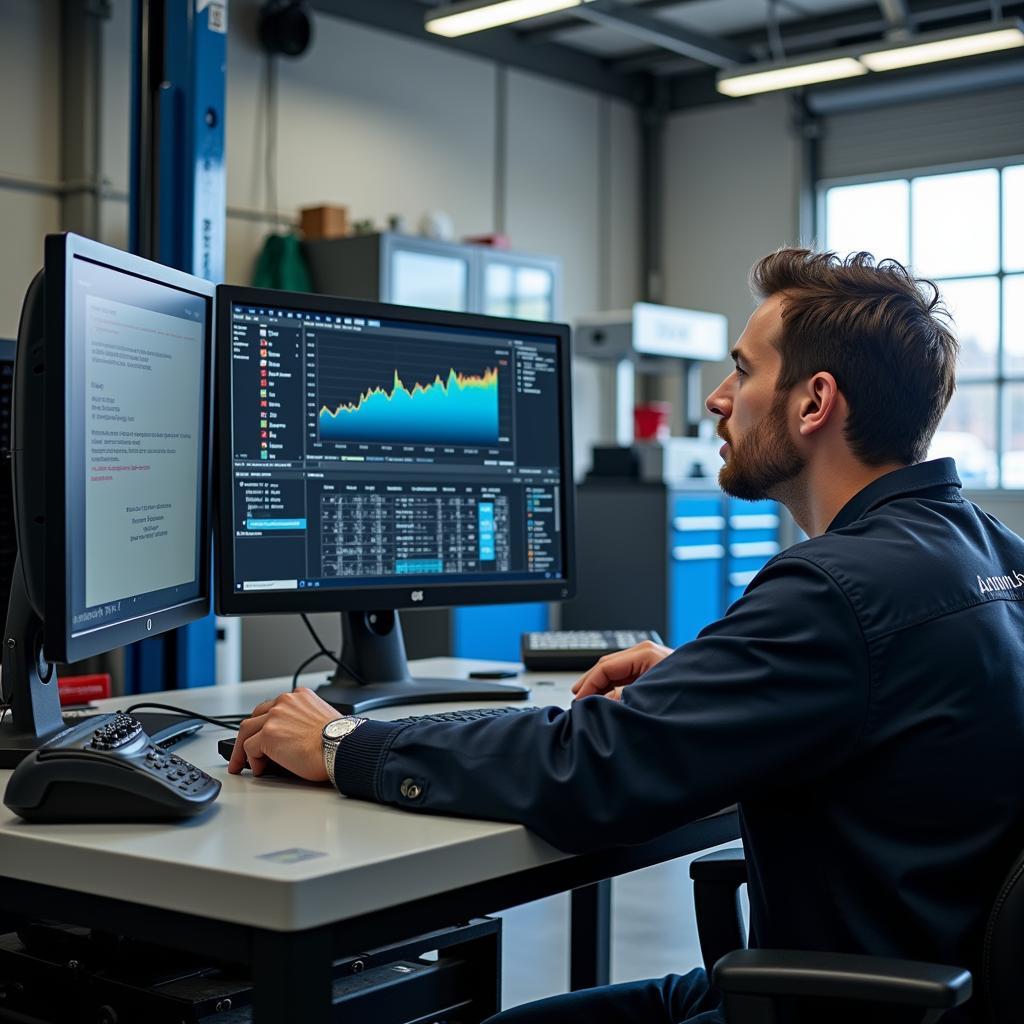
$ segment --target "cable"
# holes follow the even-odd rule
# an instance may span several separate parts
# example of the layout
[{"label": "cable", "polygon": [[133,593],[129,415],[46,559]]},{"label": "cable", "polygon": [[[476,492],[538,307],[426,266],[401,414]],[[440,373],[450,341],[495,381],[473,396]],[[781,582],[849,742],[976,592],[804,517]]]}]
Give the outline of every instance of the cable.
[{"label": "cable", "polygon": [[300,674],[307,666],[318,658],[325,656],[325,651],[316,651],[302,662],[296,669],[292,678],[291,691],[295,692]]},{"label": "cable", "polygon": [[313,627],[308,617],[305,613],[300,613],[300,618],[309,632],[318,648],[320,653],[332,660],[335,664],[339,664],[339,658],[326,648]]},{"label": "cable", "polygon": [[265,186],[265,201],[274,219],[276,232],[278,219],[277,169],[277,133],[278,109],[277,64],[275,55],[268,53],[266,58],[265,73],[266,88],[265,97],[265,124],[264,128],[265,142],[264,164]]},{"label": "cable", "polygon": [[184,718],[195,718],[226,729],[238,730],[242,721],[246,719],[248,715],[233,715],[218,717],[210,716],[184,708],[153,702],[139,702],[128,707],[125,713],[130,714],[141,709],[153,709],[168,712],[179,715]]},{"label": "cable", "polygon": [[340,655],[336,655],[327,648],[320,639],[314,628],[305,613],[300,613],[301,619],[317,645],[320,653],[342,668],[346,672],[360,685],[364,685],[365,681],[361,676],[344,661]]}]

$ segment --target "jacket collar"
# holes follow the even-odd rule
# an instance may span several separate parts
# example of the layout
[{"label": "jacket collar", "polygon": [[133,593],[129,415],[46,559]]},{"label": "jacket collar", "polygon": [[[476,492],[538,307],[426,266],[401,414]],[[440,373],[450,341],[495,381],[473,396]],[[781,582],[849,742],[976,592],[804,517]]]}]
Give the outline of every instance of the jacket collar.
[{"label": "jacket collar", "polygon": [[831,532],[854,522],[885,503],[908,495],[931,491],[935,493],[930,497],[948,500],[959,500],[958,492],[962,485],[957,473],[954,460],[950,458],[942,458],[902,468],[886,474],[865,487],[846,503],[828,526],[826,532]]}]

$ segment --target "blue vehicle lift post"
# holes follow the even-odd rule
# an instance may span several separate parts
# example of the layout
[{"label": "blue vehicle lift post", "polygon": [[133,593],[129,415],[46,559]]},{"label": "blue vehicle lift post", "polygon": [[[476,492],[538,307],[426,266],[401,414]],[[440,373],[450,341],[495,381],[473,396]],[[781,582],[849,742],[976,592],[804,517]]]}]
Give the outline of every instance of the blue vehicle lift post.
[{"label": "blue vehicle lift post", "polygon": [[[133,0],[133,56],[129,247],[137,254],[217,283],[223,281],[225,244],[225,194],[224,127],[226,80],[227,0]],[[213,615],[167,635],[140,642],[125,651],[125,692],[141,692],[214,683],[216,621]]]}]

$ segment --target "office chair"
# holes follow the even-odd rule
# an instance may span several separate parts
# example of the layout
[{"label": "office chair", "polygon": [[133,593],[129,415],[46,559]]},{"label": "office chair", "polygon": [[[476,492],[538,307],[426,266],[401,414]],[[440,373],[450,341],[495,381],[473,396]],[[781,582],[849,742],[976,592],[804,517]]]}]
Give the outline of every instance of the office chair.
[{"label": "office chair", "polygon": [[[964,968],[864,955],[783,950],[748,950],[738,891],[747,880],[746,862],[740,848],[707,854],[691,863],[698,931],[705,968],[722,995],[728,1024],[782,1024],[786,1006],[798,1006],[801,1000],[834,999],[865,1003],[866,1021],[871,1019],[868,1004],[906,1011],[907,1024],[937,1024],[948,1010],[967,1002],[972,993],[972,975]],[[1018,1024],[1024,1017],[1024,854],[1020,855],[1007,876],[989,913],[982,952],[982,976],[978,978],[977,1019],[988,1024]]]}]

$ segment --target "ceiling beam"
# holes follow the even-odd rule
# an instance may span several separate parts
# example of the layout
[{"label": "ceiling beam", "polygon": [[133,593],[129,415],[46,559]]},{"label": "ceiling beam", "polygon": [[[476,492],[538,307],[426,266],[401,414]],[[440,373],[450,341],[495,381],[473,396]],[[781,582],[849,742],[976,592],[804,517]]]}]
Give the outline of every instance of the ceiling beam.
[{"label": "ceiling beam", "polygon": [[[587,26],[573,15],[554,19],[547,19],[535,28],[524,28],[518,31],[520,36],[524,41],[535,43],[555,40],[568,31],[579,30]],[[637,0],[630,6],[634,11],[649,12],[666,7],[678,9],[700,0]]]},{"label": "ceiling beam", "polygon": [[913,26],[908,0],[877,0],[878,5],[891,29],[895,31],[911,30]]},{"label": "ceiling beam", "polygon": [[[782,24],[780,28],[786,53],[792,55],[814,50],[827,49],[857,41],[883,39],[891,26],[881,14],[877,2],[870,5],[823,16]],[[990,0],[930,0],[929,4],[916,2],[909,11],[916,29],[941,22],[986,18],[991,11]],[[662,76],[690,73],[695,70],[692,64],[657,48],[612,60],[609,66],[615,73],[631,74],[649,72]],[[727,37],[729,42],[750,49],[758,60],[771,58],[764,32],[747,31]],[[1024,2],[1003,5],[1007,16],[1024,12]]]},{"label": "ceiling beam", "polygon": [[574,15],[581,20],[604,27],[614,29],[668,51],[721,69],[730,68],[752,59],[749,51],[725,40],[673,24],[612,0],[593,0],[572,10]]},{"label": "ceiling beam", "polygon": [[415,0],[310,0],[310,4],[317,11],[442,47],[556,79],[643,106],[649,102],[650,88],[649,76],[642,74],[621,74],[611,71],[606,62],[582,51],[554,43],[528,44],[523,42],[516,31],[508,28],[497,28],[452,40],[427,32],[424,26],[424,14],[430,9]]}]

